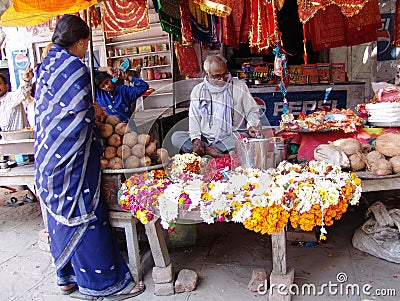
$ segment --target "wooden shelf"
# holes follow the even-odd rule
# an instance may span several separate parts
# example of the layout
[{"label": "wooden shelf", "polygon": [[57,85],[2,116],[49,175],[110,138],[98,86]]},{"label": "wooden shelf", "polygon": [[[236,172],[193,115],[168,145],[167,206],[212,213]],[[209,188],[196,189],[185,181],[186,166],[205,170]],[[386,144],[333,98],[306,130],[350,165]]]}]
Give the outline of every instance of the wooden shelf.
[{"label": "wooden shelf", "polygon": [[166,53],[170,54],[170,51],[168,50],[162,50],[164,51],[151,52],[147,52],[135,54],[127,54],[119,56],[112,56],[107,58],[110,59],[115,59],[131,57],[138,57],[138,56],[142,57],[152,55],[156,55],[162,53]]},{"label": "wooden shelf", "polygon": [[[157,65],[145,67],[141,67],[141,69],[147,69],[158,68],[171,67],[171,64],[167,64],[165,65]],[[135,69],[130,69],[133,70]]]},{"label": "wooden shelf", "polygon": [[132,39],[121,41],[115,42],[105,43],[106,46],[115,46],[127,44],[135,44],[135,45],[139,44],[141,45],[154,43],[154,44],[162,42],[165,38],[165,42],[168,42],[168,35],[161,35],[163,36],[151,37],[144,39],[138,39],[132,40]]}]

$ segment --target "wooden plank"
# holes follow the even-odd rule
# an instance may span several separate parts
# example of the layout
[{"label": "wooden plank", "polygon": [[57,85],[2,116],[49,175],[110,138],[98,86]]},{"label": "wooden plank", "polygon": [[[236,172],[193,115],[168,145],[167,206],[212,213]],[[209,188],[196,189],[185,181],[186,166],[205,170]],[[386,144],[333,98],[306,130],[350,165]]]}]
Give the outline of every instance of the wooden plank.
[{"label": "wooden plank", "polygon": [[158,219],[147,223],[145,226],[146,232],[155,264],[158,267],[167,267],[171,262],[164,236],[159,220]]},{"label": "wooden plank", "polygon": [[285,275],[287,272],[286,249],[286,244],[285,229],[282,229],[282,231],[278,233],[274,233],[271,235],[272,249],[272,266],[273,264],[272,272],[279,275]]},{"label": "wooden plank", "polygon": [[397,178],[376,179],[365,179],[361,181],[362,192],[382,191],[391,190],[395,190],[400,189],[400,177],[395,177]]}]

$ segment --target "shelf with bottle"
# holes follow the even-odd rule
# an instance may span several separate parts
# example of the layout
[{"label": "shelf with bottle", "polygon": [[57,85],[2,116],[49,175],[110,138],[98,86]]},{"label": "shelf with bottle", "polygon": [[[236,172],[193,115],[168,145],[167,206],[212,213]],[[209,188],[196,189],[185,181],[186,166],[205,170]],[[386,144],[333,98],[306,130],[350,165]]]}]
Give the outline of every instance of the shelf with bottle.
[{"label": "shelf with bottle", "polygon": [[121,41],[115,41],[117,42],[110,41],[105,43],[106,46],[116,46],[129,44],[140,45],[144,45],[150,43],[159,43],[161,39],[162,40],[164,40],[166,44],[167,43],[169,38],[167,34],[165,34],[155,37],[151,37],[139,39],[128,39]]},{"label": "shelf with bottle", "polygon": [[[111,59],[116,59],[134,57],[142,57],[150,55],[164,54],[168,54],[171,52],[168,50],[153,52],[148,52],[136,53],[124,54],[124,52],[121,52],[121,54],[115,55],[115,52],[109,50],[107,59],[108,58]],[[124,49],[114,49],[118,51]],[[111,57],[110,55],[111,53]]]}]

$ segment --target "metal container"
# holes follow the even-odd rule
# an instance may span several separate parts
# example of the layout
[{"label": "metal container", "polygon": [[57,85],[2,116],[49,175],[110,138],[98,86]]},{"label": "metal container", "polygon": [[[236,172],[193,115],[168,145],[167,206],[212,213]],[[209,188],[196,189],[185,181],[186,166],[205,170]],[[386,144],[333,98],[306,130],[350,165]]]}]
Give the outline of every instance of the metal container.
[{"label": "metal container", "polygon": [[286,145],[283,137],[273,137],[274,145],[274,154],[275,164],[276,166],[280,164],[279,163],[287,159],[287,152]]},{"label": "metal container", "polygon": [[243,168],[251,168],[266,169],[275,167],[274,142],[271,138],[247,138],[236,141],[236,151],[238,155],[239,160]]}]

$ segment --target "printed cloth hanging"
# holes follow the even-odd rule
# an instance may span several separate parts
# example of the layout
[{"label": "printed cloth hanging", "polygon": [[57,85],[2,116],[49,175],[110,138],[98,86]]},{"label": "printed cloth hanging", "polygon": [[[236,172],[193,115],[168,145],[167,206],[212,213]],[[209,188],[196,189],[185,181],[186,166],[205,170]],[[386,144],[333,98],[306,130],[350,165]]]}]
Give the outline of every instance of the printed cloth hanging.
[{"label": "printed cloth hanging", "polygon": [[217,17],[214,15],[210,15],[206,13],[200,9],[199,5],[195,4],[193,0],[188,0],[189,6],[192,22],[192,31],[193,39],[197,42],[204,46],[206,46],[212,49],[219,49],[221,44],[219,40],[217,28]]},{"label": "printed cloth hanging", "polygon": [[53,0],[12,0],[13,6],[16,12],[32,13],[49,12],[54,12],[60,14],[65,14],[65,11],[71,11],[72,7],[73,12],[77,12],[97,3],[97,0],[71,0],[67,1]]},{"label": "printed cloth hanging", "polygon": [[113,38],[136,32],[144,31],[150,28],[150,24],[148,12],[148,4],[147,0],[110,0],[108,1],[104,1],[102,6],[103,22],[103,29],[106,35],[106,38]]},{"label": "printed cloth hanging", "polygon": [[393,40],[393,44],[398,47],[400,47],[400,1],[396,1],[396,10],[394,24]]},{"label": "printed cloth hanging", "polygon": [[181,23],[182,43],[183,46],[187,46],[191,45],[192,41],[193,41],[192,28],[191,14],[190,13],[189,2],[186,0],[180,0],[180,7]]},{"label": "printed cloth hanging", "polygon": [[308,22],[312,17],[314,17],[317,12],[325,9],[331,5],[337,6],[345,17],[352,17],[360,12],[368,2],[370,0],[297,0],[298,7],[298,11],[299,19],[303,24]]},{"label": "printed cloth hanging", "polygon": [[197,76],[200,71],[200,66],[198,60],[198,58],[194,48],[192,46],[186,47],[183,46],[176,42],[175,41],[174,46],[175,54],[177,59],[178,65],[179,70],[181,75],[185,78],[197,78]]},{"label": "printed cloth hanging", "polygon": [[274,45],[279,39],[279,35],[276,10],[277,10],[276,4],[275,0],[268,1],[260,0],[251,0],[251,10],[250,14],[251,20],[251,24],[249,37],[250,47],[254,47],[261,51],[266,49]]},{"label": "printed cloth hanging", "polygon": [[176,36],[181,37],[181,29],[180,0],[158,0],[158,13],[161,26],[163,31],[167,32]]},{"label": "printed cloth hanging", "polygon": [[211,15],[215,14],[217,16],[222,17],[226,17],[230,15],[233,7],[237,5],[237,1],[233,0],[194,0],[195,4],[199,5],[200,9],[205,12]]},{"label": "printed cloth hanging", "polygon": [[369,0],[362,10],[357,14],[351,17],[346,18],[339,7],[335,5],[331,5],[322,10],[318,11],[312,19],[307,24],[307,36],[312,42],[313,50],[316,51],[326,48],[331,48],[343,46],[352,46],[377,40],[377,35],[376,31],[381,27],[381,18],[379,9],[378,0]]},{"label": "printed cloth hanging", "polygon": [[235,49],[239,49],[239,42],[248,42],[249,25],[250,15],[246,9],[248,1],[244,0],[236,0],[235,6],[234,6],[230,15],[221,19],[221,27],[222,35],[221,39],[224,44],[231,46]]}]

